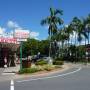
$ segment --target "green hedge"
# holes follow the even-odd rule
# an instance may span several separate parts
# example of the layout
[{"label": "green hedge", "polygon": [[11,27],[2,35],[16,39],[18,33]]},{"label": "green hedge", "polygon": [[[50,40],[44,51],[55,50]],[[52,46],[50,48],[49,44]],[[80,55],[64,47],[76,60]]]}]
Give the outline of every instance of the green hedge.
[{"label": "green hedge", "polygon": [[48,63],[49,62],[42,60],[40,60],[36,62],[36,65],[44,65]]},{"label": "green hedge", "polygon": [[39,71],[39,69],[35,68],[25,68],[21,70],[20,69],[19,74],[30,73],[34,73]]},{"label": "green hedge", "polygon": [[44,68],[44,70],[49,71],[53,70],[54,68],[55,70],[55,66],[51,65],[47,64],[49,65],[45,65]]},{"label": "green hedge", "polygon": [[58,57],[54,59],[56,60],[54,61],[63,61],[63,57],[58,58],[60,57]]},{"label": "green hedge", "polygon": [[53,63],[55,65],[63,65],[65,63],[62,61],[58,61],[54,60]]}]

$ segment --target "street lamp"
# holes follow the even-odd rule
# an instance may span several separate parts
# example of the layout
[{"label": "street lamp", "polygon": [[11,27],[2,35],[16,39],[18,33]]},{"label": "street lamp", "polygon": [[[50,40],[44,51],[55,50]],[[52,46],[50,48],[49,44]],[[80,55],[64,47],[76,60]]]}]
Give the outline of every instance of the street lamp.
[{"label": "street lamp", "polygon": [[22,70],[22,42],[21,40],[20,47],[20,70]]}]

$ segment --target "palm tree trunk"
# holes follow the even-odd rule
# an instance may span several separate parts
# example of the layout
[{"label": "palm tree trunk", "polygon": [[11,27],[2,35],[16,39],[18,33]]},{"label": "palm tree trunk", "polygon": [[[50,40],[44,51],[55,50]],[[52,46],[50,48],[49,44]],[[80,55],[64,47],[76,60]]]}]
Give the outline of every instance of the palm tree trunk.
[{"label": "palm tree trunk", "polygon": [[89,43],[89,30],[88,32],[88,45]]},{"label": "palm tree trunk", "polygon": [[69,54],[70,56],[69,49],[69,40],[71,39],[68,39],[68,46],[67,57],[69,61]]},{"label": "palm tree trunk", "polygon": [[49,48],[49,62],[47,63],[52,64],[51,53],[51,31],[50,33],[49,38],[50,42],[49,40],[50,43]]},{"label": "palm tree trunk", "polygon": [[82,56],[82,52],[80,52],[80,50],[81,42],[79,40],[79,58],[81,62]]},{"label": "palm tree trunk", "polygon": [[[89,30],[88,32],[88,49],[89,47]],[[88,52],[88,58],[87,63],[89,60],[89,49]]]},{"label": "palm tree trunk", "polygon": [[[77,44],[76,38],[77,40],[76,33],[75,31],[75,45],[77,49]],[[75,52],[75,58],[76,60],[74,61],[77,61],[77,50]]]},{"label": "palm tree trunk", "polygon": [[86,59],[86,50],[87,52],[86,47],[86,37],[85,40],[85,61]]},{"label": "palm tree trunk", "polygon": [[49,39],[49,57],[51,57],[51,34],[50,32]]},{"label": "palm tree trunk", "polygon": [[59,42],[59,52],[58,50],[59,57],[60,59],[60,40]]}]

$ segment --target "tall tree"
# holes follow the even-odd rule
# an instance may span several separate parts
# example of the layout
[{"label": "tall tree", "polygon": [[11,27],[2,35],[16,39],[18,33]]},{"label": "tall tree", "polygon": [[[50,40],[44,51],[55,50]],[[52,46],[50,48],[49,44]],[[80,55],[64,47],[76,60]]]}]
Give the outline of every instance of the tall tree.
[{"label": "tall tree", "polygon": [[50,8],[50,15],[44,19],[42,20],[41,21],[41,25],[48,25],[49,29],[48,27],[48,32],[50,40],[49,54],[49,57],[51,57],[51,40],[52,42],[51,38],[54,34],[55,35],[58,29],[58,25],[59,25],[63,24],[63,20],[58,16],[61,15],[59,16],[63,15],[63,11],[61,10]]},{"label": "tall tree", "polygon": [[73,35],[73,31],[70,24],[68,25],[66,25],[64,29],[67,37],[66,40],[67,40],[67,44],[65,45],[67,45],[67,49],[65,50],[67,50],[66,55],[67,59],[69,59],[70,53],[69,49],[70,45],[71,34],[72,35]]},{"label": "tall tree", "polygon": [[89,39],[90,27],[90,14],[86,17],[86,21],[85,25],[87,30],[88,36],[88,45],[89,43]]},{"label": "tall tree", "polygon": [[[90,42],[89,38],[90,40],[90,13],[84,20],[84,25],[86,33],[87,31],[88,39],[88,45],[90,44],[89,40]],[[88,49],[88,59],[89,61],[89,56],[90,52]],[[90,47],[88,47],[88,48],[89,48]]]},{"label": "tall tree", "polygon": [[[65,41],[67,41],[69,37],[67,33],[66,34],[66,30],[65,27],[61,28],[57,33],[58,34],[55,34],[52,38],[52,39],[57,41],[59,43],[59,48],[58,53],[60,58],[60,50],[61,52],[61,56],[63,56],[63,52],[64,46]],[[61,42],[61,45],[60,44]],[[61,49],[60,47],[61,46]]]},{"label": "tall tree", "polygon": [[[87,35],[85,31],[84,30],[83,22],[78,18],[76,17],[74,17],[71,23],[72,29],[74,30],[75,34],[75,45],[77,45],[76,41],[77,42],[78,40],[79,44],[79,46],[81,42],[84,37],[88,38],[87,37]],[[77,57],[77,51],[76,53],[76,59]],[[76,36],[77,36],[77,37],[76,38]]]}]

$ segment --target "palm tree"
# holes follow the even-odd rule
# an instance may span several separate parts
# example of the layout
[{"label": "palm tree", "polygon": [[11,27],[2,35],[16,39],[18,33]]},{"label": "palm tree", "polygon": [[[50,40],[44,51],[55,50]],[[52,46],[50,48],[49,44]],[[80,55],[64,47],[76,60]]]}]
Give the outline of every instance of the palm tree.
[{"label": "palm tree", "polygon": [[86,27],[88,34],[88,45],[89,43],[89,39],[90,27],[90,14],[89,14],[86,19]]},{"label": "palm tree", "polygon": [[66,34],[65,33],[67,42],[66,46],[67,44],[67,48],[66,51],[67,49],[66,56],[69,61],[70,52],[69,49],[70,45],[70,41],[71,37],[70,35],[73,35],[73,31],[70,24],[66,26],[65,26],[64,30]]},{"label": "palm tree", "polygon": [[[63,52],[64,48],[65,44],[64,46],[65,41],[67,41],[69,37],[67,33],[66,32],[66,27],[61,28],[60,30],[58,30],[57,34],[55,34],[52,38],[52,39],[57,41],[59,43],[59,49],[58,51],[59,57],[61,56],[59,55],[63,56]],[[61,50],[61,54],[60,55],[60,50]],[[61,42],[61,45],[60,44]],[[60,47],[61,46],[61,48]]]},{"label": "palm tree", "polygon": [[68,35],[68,47],[69,47],[70,35],[74,34],[73,33],[73,29],[72,31],[71,25],[68,25],[66,28],[66,32]]},{"label": "palm tree", "polygon": [[[89,44],[90,32],[90,13],[84,20],[84,27],[86,32],[88,36],[88,46],[89,46],[90,42]],[[89,56],[89,52],[90,52],[88,49],[88,54]],[[88,59],[89,61],[89,57],[88,55]],[[88,48],[89,48],[89,47],[88,47]]]},{"label": "palm tree", "polygon": [[51,40],[52,42],[51,38],[54,34],[55,35],[58,29],[58,25],[59,25],[63,24],[63,20],[59,17],[57,16],[59,15],[63,15],[63,11],[61,10],[50,8],[50,15],[44,19],[42,20],[41,21],[41,25],[48,25],[49,29],[48,27],[48,31],[50,42],[49,53],[49,57],[51,57]]},{"label": "palm tree", "polygon": [[[85,31],[84,32],[84,27],[83,22],[79,19],[80,18],[74,17],[71,24],[73,31],[74,29],[75,35],[75,46],[77,44],[76,41],[78,40],[79,44],[79,46],[81,42],[84,37],[88,38],[88,37]],[[77,51],[75,56],[76,56],[77,59]],[[76,36],[77,34],[77,38]]]}]

